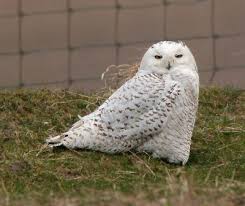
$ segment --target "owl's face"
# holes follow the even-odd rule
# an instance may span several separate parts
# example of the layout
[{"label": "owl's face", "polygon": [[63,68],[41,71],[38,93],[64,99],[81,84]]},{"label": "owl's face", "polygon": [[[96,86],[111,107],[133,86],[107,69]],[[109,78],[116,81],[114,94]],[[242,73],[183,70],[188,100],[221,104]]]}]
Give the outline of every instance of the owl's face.
[{"label": "owl's face", "polygon": [[164,41],[155,44],[151,47],[148,50],[145,54],[142,60],[141,64],[140,69],[147,70],[149,70],[160,74],[169,73],[173,72],[174,70],[183,68],[184,67],[193,71],[197,71],[196,63],[194,58],[191,52],[187,46],[185,44],[181,42]]}]

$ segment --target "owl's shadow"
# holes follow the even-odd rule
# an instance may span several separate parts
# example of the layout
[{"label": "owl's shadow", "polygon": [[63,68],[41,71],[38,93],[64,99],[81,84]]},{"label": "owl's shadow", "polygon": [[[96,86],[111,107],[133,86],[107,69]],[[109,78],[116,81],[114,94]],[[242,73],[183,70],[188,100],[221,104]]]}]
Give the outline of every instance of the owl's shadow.
[{"label": "owl's shadow", "polygon": [[[60,154],[68,151],[71,151],[78,155],[83,155],[83,153],[87,153],[85,154],[91,153],[99,155],[101,155],[109,157],[118,157],[116,158],[128,156],[129,157],[136,157],[142,160],[143,159],[147,158],[152,160],[153,161],[159,161],[159,163],[164,164],[175,166],[183,166],[182,163],[169,163],[167,159],[161,158],[154,158],[150,155],[152,154],[145,153],[141,153],[134,151],[125,152],[121,153],[110,154],[98,151],[94,151],[87,149],[80,149],[70,150],[63,146],[58,146],[60,147],[55,147],[52,149],[54,153]],[[188,161],[185,166],[195,165],[199,165],[200,163],[201,154],[205,151],[197,150],[190,152],[190,156]]]},{"label": "owl's shadow", "polygon": [[209,150],[205,149],[194,149],[196,150],[191,150],[189,159],[186,165],[188,166],[193,165],[191,166],[196,165],[200,165],[204,166],[206,164],[210,164],[210,159],[215,160],[216,158],[216,156],[209,156],[211,155]]}]

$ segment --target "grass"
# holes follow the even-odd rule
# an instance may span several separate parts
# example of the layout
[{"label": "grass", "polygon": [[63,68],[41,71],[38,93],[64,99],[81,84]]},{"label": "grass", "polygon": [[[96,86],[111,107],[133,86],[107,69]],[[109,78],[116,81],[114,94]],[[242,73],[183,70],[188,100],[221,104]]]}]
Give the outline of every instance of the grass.
[{"label": "grass", "polygon": [[131,153],[111,155],[90,151],[58,149],[52,150],[43,147],[44,140],[48,136],[63,132],[77,120],[77,115],[85,115],[102,103],[105,97],[96,95],[86,96],[80,93],[74,93],[66,91],[59,91],[53,92],[46,90],[33,91],[29,90],[5,91],[0,91],[0,205],[17,205],[21,206],[28,205],[55,205],[59,206],[68,205],[72,206],[83,205],[153,205],[219,205],[229,206],[245,204],[245,158],[244,154],[245,148],[245,96],[243,91],[232,89],[207,88],[201,90],[199,111],[193,137],[193,141],[189,163],[183,167],[168,164],[160,160],[152,158],[145,154],[137,154]]}]

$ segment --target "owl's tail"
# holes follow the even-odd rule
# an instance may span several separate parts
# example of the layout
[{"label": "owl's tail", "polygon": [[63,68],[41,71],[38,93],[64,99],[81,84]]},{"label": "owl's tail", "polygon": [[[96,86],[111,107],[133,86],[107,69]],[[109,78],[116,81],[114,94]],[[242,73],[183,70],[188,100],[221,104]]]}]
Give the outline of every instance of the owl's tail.
[{"label": "owl's tail", "polygon": [[78,138],[82,138],[78,136],[76,132],[75,134],[73,131],[69,131],[65,133],[54,137],[50,137],[46,139],[46,144],[47,142],[48,146],[54,148],[52,147],[64,146],[71,149],[77,147]]},{"label": "owl's tail", "polygon": [[50,137],[46,139],[46,143],[49,145],[47,146],[54,147],[62,146],[62,137],[59,135],[60,136]]},{"label": "owl's tail", "polygon": [[46,139],[46,144],[47,142],[48,146],[53,147],[64,146],[71,149],[76,148],[87,148],[93,145],[94,138],[91,138],[96,136],[95,131],[91,128],[87,127],[87,125],[75,125],[74,127],[65,133],[62,134],[54,137],[50,137]]}]

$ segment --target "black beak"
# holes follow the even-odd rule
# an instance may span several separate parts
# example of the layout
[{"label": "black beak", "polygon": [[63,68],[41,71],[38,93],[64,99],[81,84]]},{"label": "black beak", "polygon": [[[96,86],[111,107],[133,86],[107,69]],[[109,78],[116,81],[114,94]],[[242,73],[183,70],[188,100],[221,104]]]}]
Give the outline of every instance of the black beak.
[{"label": "black beak", "polygon": [[167,69],[170,70],[171,66],[171,65],[172,64],[168,63]]}]

